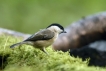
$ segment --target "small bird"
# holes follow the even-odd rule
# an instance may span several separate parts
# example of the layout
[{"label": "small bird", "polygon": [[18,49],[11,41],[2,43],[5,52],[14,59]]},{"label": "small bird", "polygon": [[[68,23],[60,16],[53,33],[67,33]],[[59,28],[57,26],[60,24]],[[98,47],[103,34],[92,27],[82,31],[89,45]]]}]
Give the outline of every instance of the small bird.
[{"label": "small bird", "polygon": [[45,49],[45,48],[49,46],[55,41],[59,34],[63,33],[67,33],[66,32],[63,27],[59,24],[58,23],[54,23],[50,25],[45,29],[43,29],[34,34],[25,40],[21,42],[11,45],[10,48],[15,48],[13,47],[18,46],[24,44],[30,45],[41,50],[46,53],[47,53]]}]

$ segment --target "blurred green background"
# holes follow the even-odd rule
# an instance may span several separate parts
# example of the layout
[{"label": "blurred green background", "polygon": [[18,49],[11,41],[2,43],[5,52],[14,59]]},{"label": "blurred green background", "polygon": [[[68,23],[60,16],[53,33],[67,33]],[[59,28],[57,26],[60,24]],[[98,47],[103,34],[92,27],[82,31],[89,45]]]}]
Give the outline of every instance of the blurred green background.
[{"label": "blurred green background", "polygon": [[0,27],[1,27],[14,30],[26,33],[31,33],[31,34],[39,30],[40,29],[42,29],[46,27],[50,24],[56,22],[61,24],[66,27],[67,26],[71,23],[78,20],[79,19],[84,16],[85,16],[96,13],[101,12],[106,10],[106,0],[0,0]]}]

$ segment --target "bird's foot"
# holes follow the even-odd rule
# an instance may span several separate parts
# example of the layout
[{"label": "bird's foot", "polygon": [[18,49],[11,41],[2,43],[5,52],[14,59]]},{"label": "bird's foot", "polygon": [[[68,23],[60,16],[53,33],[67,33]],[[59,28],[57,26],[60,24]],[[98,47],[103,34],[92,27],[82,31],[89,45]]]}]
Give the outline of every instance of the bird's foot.
[{"label": "bird's foot", "polygon": [[46,52],[45,48],[42,48],[41,50],[48,55],[49,55],[47,51]]}]

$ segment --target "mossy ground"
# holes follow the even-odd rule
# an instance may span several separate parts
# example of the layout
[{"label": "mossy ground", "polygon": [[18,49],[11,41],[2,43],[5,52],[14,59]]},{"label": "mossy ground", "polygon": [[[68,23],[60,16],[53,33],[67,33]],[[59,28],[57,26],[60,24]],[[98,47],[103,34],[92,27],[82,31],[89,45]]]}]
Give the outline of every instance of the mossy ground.
[{"label": "mossy ground", "polygon": [[82,59],[80,58],[75,58],[72,56],[70,56],[68,52],[56,51],[52,50],[51,46],[46,49],[49,54],[50,55],[48,55],[44,53],[38,49],[34,48],[31,46],[26,45],[22,45],[19,49],[19,47],[13,48],[15,49],[11,49],[8,47],[14,43],[21,41],[21,39],[14,37],[2,35],[1,37],[0,35],[0,61],[1,59],[0,68],[3,69],[5,71],[106,71],[106,68],[102,68],[91,66],[93,67],[89,67],[87,66],[88,62],[89,61],[82,61]]}]

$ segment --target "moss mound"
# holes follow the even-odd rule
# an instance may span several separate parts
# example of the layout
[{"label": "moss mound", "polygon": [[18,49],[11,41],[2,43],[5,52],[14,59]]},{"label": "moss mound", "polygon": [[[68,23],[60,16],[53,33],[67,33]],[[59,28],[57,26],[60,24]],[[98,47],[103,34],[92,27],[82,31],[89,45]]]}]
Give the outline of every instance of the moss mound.
[{"label": "moss mound", "polygon": [[91,71],[89,70],[96,71],[106,71],[106,69],[105,68],[93,67],[88,67],[88,61],[81,61],[83,60],[79,58],[75,58],[71,56],[70,56],[68,52],[56,51],[52,50],[51,46],[46,49],[49,54],[50,55],[48,55],[44,53],[38,49],[34,48],[31,46],[26,45],[22,45],[19,49],[19,47],[13,48],[15,49],[10,49],[9,46],[17,42],[21,41],[21,39],[14,37],[2,35],[1,37],[0,35],[0,60],[1,60],[0,64],[0,68],[4,70],[5,71],[20,71],[18,70],[23,71],[21,70],[26,71]]}]

